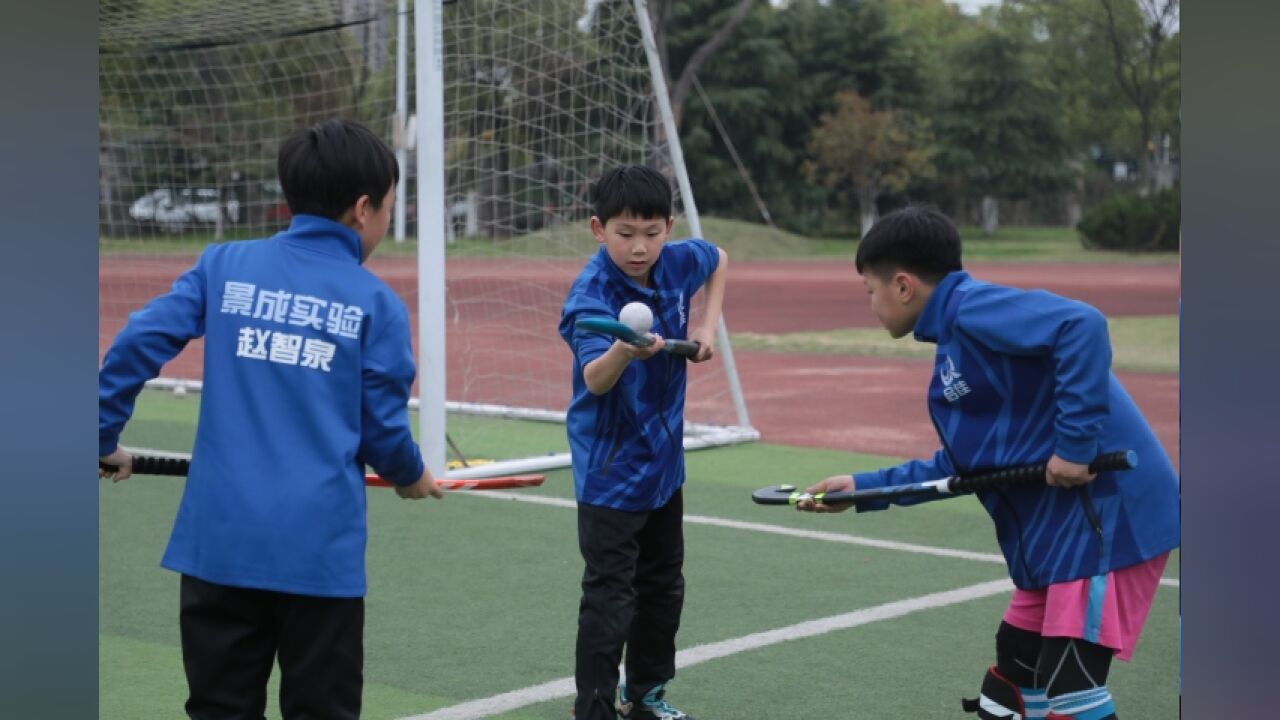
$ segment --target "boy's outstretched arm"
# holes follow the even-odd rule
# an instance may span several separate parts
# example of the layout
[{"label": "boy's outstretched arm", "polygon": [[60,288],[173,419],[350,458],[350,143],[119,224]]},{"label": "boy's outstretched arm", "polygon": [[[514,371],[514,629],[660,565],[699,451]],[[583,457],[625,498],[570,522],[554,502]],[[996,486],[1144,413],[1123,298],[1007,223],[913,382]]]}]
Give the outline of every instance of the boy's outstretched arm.
[{"label": "boy's outstretched arm", "polygon": [[595,395],[603,395],[613,388],[631,360],[643,360],[651,357],[661,350],[665,343],[661,336],[653,335],[655,342],[648,347],[640,348],[620,340],[614,341],[608,350],[583,367],[583,378],[589,392]]},{"label": "boy's outstretched arm", "polygon": [[180,352],[190,340],[204,335],[205,289],[204,255],[195,265],[176,279],[169,292],[154,299],[140,310],[132,314],[105,354],[99,373],[99,460],[120,467],[115,473],[99,473],[116,481],[128,478],[131,473],[131,458],[119,448],[119,436],[132,414],[137,396],[148,381],[158,376],[160,369]]},{"label": "boy's outstretched arm", "polygon": [[425,463],[410,430],[407,407],[416,370],[413,360],[406,309],[401,308],[401,315],[370,340],[364,352],[364,364],[362,368],[361,437],[358,457],[393,485],[400,498],[419,499],[429,496],[441,498],[442,494]]},{"label": "boy's outstretched arm", "polygon": [[717,328],[721,315],[727,279],[728,254],[721,248],[717,248],[719,258],[716,268],[708,278],[704,286],[707,294],[706,309],[703,324],[691,332],[688,338],[699,343],[701,347],[697,355],[690,360],[694,362],[703,362],[714,357],[714,348]]},{"label": "boy's outstretched arm", "polygon": [[[867,472],[833,476],[807,488],[805,492],[812,494],[820,492],[845,491],[895,486],[940,479],[954,475],[956,471],[945,450],[939,449],[932,458],[925,460],[912,460],[897,466]],[[859,512],[886,509],[890,504],[909,505],[941,499],[944,495],[931,496],[910,496],[891,500],[881,499],[859,503],[856,508]],[[846,505],[829,506],[808,500],[797,503],[797,510],[815,512],[842,512],[852,506]]]}]

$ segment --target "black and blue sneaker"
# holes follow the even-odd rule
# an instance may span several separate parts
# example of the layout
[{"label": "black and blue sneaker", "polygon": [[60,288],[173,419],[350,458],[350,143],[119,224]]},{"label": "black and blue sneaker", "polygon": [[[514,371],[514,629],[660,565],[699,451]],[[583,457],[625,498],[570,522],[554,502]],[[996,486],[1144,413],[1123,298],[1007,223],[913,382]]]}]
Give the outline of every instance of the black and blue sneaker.
[{"label": "black and blue sneaker", "polygon": [[693,717],[674,707],[663,699],[665,694],[665,683],[657,685],[636,702],[627,699],[625,682],[621,682],[618,688],[618,699],[615,707],[623,720],[696,720]]}]

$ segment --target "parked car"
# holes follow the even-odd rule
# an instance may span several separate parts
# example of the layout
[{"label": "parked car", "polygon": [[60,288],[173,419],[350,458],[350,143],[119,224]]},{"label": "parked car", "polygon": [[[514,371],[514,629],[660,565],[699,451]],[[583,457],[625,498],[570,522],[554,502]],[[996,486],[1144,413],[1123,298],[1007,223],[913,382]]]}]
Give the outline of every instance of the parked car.
[{"label": "parked car", "polygon": [[[259,204],[254,213],[260,208],[262,221],[269,227],[276,228],[284,228],[288,226],[292,217],[279,182],[275,180],[261,182],[260,199]],[[251,217],[251,222],[256,222],[256,220]]]},{"label": "parked car", "polygon": [[[176,190],[161,187],[137,199],[130,207],[129,214],[132,219],[140,223],[153,223],[168,231],[177,231],[195,225],[215,225],[218,221],[219,207],[217,190],[209,188],[184,188]],[[240,205],[238,200],[233,197],[224,200],[221,207],[223,223],[234,224],[240,221]]]}]

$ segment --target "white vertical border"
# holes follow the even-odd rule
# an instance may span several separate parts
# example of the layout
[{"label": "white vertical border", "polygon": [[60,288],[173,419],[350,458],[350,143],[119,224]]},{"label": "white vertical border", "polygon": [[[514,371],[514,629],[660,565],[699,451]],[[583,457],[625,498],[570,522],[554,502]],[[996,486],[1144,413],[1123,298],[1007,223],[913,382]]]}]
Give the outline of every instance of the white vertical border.
[{"label": "white vertical border", "polygon": [[396,159],[399,167],[399,182],[397,182],[394,211],[394,241],[402,244],[405,237],[405,209],[408,172],[406,164],[407,124],[408,117],[407,108],[407,0],[398,0],[396,20],[397,30],[395,91],[396,108],[393,132]]},{"label": "white vertical border", "polygon": [[445,168],[444,145],[443,19],[442,0],[419,0],[415,5],[415,84],[418,138],[416,142],[417,178],[418,287],[420,440],[426,465],[435,477],[445,478],[446,462],[445,270]]}]

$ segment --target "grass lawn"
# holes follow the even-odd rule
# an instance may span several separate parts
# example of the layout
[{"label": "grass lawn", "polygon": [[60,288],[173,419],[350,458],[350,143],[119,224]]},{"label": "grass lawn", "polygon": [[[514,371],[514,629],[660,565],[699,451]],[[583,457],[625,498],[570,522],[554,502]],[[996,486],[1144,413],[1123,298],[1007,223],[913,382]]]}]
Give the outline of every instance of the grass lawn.
[{"label": "grass lawn", "polygon": [[[881,512],[816,516],[749,502],[750,491],[784,476],[798,482],[895,462],[892,458],[757,443],[688,453],[685,495],[687,596],[677,643],[681,652],[732,643],[718,655],[677,671],[670,699],[699,717],[834,720],[865,718],[951,720],[960,717],[959,699],[976,695],[984,669],[993,661],[993,635],[1009,596],[1006,587],[989,585],[1006,577],[989,520],[978,501],[963,497]],[[364,713],[369,720],[394,720],[532,687],[526,699],[492,717],[508,720],[562,720],[569,716],[569,690],[535,691],[548,682],[570,687],[582,560],[577,549],[572,480],[567,470],[554,470],[542,486],[500,496],[454,492],[441,501],[405,502],[383,488],[367,491],[369,527]],[[141,720],[180,717],[185,690],[178,633],[178,576],[158,566],[183,488],[183,479],[138,476],[122,483],[99,483],[99,717]],[[1178,716],[1179,587],[1160,587],[1133,663],[1114,663],[1108,683],[1123,717],[1161,720]],[[146,390],[123,440],[126,445],[185,451],[191,447],[199,398]],[[539,446],[544,427],[503,426],[495,442]],[[802,623],[822,623],[858,612],[864,618],[804,636],[785,631]],[[273,672],[267,718],[280,718]],[[766,643],[739,644],[771,629],[782,631]],[[1176,552],[1165,570],[1170,582],[1178,575]],[[940,593],[962,593],[964,598],[943,603]],[[479,718],[482,714],[454,712],[451,717]]]},{"label": "grass lawn", "polygon": [[[935,345],[915,342],[910,336],[894,340],[881,328],[855,328],[829,331],[778,334],[734,333],[730,339],[735,350],[751,349],[784,352],[808,352],[927,359],[934,357]],[[1110,317],[1108,324],[1113,350],[1113,369],[1161,372],[1177,372],[1179,363],[1178,320],[1177,316]]]}]

